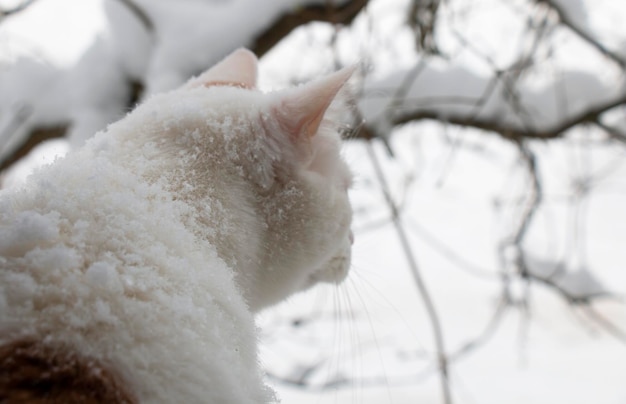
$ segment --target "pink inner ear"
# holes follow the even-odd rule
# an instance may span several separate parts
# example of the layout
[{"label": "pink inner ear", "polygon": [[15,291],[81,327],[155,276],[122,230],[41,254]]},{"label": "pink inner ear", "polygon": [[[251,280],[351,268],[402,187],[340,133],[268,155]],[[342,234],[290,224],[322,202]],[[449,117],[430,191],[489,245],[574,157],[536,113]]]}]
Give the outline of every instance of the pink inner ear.
[{"label": "pink inner ear", "polygon": [[186,86],[190,88],[202,86],[208,87],[213,86],[232,86],[250,89],[256,88],[257,74],[257,65],[258,61],[255,55],[247,49],[241,48],[233,52],[217,64],[199,76],[190,80]]},{"label": "pink inner ear", "polygon": [[274,109],[274,114],[280,126],[290,134],[296,137],[310,138],[316,134],[327,110],[333,100],[341,88],[354,72],[355,67],[349,67],[334,73],[320,80],[318,80],[281,95]]}]

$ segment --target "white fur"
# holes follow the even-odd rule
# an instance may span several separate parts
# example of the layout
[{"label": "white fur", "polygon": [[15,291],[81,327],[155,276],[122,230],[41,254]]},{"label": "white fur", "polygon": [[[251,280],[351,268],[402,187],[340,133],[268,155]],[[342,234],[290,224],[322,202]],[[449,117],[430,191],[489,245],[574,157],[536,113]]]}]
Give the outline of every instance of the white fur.
[{"label": "white fur", "polygon": [[[19,337],[34,337],[53,345],[57,343],[102,360],[122,375],[142,402],[178,403],[261,403],[274,401],[273,393],[264,385],[258,363],[253,313],[319,281],[338,282],[345,278],[350,260],[350,208],[346,192],[350,174],[339,156],[339,139],[331,122],[324,122],[313,139],[297,139],[279,129],[273,109],[282,93],[266,95],[255,91],[232,87],[183,88],[153,98],[61,161],[34,175],[22,189],[2,192],[0,199],[0,345]],[[305,88],[288,97],[307,97]]]}]

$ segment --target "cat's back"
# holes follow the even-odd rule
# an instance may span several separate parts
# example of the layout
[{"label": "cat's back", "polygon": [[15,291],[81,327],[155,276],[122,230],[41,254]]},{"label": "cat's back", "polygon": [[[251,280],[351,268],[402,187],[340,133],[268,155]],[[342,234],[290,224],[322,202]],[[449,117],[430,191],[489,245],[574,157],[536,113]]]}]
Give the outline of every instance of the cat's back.
[{"label": "cat's back", "polygon": [[[111,387],[119,402],[212,402],[228,403],[265,402],[267,398],[257,367],[253,319],[234,284],[231,271],[208,242],[200,240],[184,226],[182,218],[190,209],[158,183],[151,183],[109,157],[115,155],[115,142],[105,141],[112,151],[102,153],[97,141],[33,177],[25,188],[0,192],[0,367],[0,402],[19,402],[6,399],[8,384],[44,373],[66,379],[76,376],[79,386],[86,384],[104,395]],[[39,363],[40,367],[22,366],[10,367],[22,364]],[[82,376],[102,375],[85,381]],[[57,367],[58,362],[66,363],[66,368]]]}]

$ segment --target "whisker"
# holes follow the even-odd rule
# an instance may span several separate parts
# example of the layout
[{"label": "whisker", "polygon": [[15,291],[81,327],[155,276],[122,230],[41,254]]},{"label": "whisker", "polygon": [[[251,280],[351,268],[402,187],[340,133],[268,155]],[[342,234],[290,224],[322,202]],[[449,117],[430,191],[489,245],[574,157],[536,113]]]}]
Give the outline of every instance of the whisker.
[{"label": "whisker", "polygon": [[[386,392],[390,403],[394,402],[393,401],[391,391],[384,360],[383,361],[382,353],[375,328],[372,319],[368,310],[366,302],[359,288],[357,285],[347,284],[351,286],[354,286],[354,290],[357,297],[361,303],[366,317],[368,326],[372,336],[376,349],[378,355],[378,359],[382,368],[383,376],[384,383],[386,387]],[[349,277],[348,280],[354,283],[355,282],[354,278]],[[357,272],[353,270],[352,274],[356,274]]]}]

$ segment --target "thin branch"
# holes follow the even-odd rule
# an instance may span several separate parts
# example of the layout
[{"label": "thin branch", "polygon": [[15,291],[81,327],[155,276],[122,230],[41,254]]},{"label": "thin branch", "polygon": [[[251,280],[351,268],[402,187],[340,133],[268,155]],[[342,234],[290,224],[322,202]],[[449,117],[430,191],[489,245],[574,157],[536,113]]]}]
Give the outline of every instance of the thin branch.
[{"label": "thin branch", "polygon": [[569,16],[565,10],[557,3],[551,0],[537,0],[538,2],[546,4],[548,6],[556,12],[558,17],[562,24],[566,26],[586,42],[620,66],[621,69],[626,69],[626,60],[621,56],[605,47],[605,46],[593,37],[581,27],[576,24]]},{"label": "thin branch", "polygon": [[297,27],[316,21],[329,22],[327,23],[346,25],[350,24],[353,20],[366,6],[369,0],[350,0],[339,5],[326,3],[322,5],[310,5],[296,9],[284,15],[263,33],[256,38],[251,49],[260,57],[266,53],[271,49],[281,40]]},{"label": "thin branch", "polygon": [[512,63],[509,67],[503,70],[511,73],[515,77],[513,81],[517,81],[528,68],[532,66],[533,63],[542,41],[549,29],[548,20],[548,12],[546,12],[540,20],[540,21],[536,27],[528,26],[529,31],[526,35],[531,37],[529,46],[524,50],[522,50],[519,59]]},{"label": "thin branch", "polygon": [[541,283],[551,288],[559,293],[565,301],[573,305],[580,305],[582,306],[590,304],[594,300],[601,298],[605,298],[609,299],[618,297],[608,292],[596,292],[583,295],[576,295],[565,289],[551,276],[543,277],[524,268],[522,276],[530,280]]},{"label": "thin branch", "polygon": [[461,346],[457,351],[450,354],[450,360],[457,360],[475,350],[476,350],[487,343],[495,333],[505,313],[509,307],[506,296],[505,296],[497,303],[496,309],[484,330],[479,336]]},{"label": "thin branch", "polygon": [[602,114],[618,106],[626,105],[626,94],[620,97],[597,105],[591,106],[586,110],[569,118],[550,128],[533,130],[528,129],[517,128],[501,120],[499,116],[486,118],[474,117],[463,114],[449,114],[444,111],[433,109],[420,109],[409,111],[396,113],[392,120],[392,124],[399,125],[421,120],[439,120],[456,125],[470,127],[484,130],[496,133],[506,139],[511,140],[518,141],[522,139],[537,139],[544,140],[562,137],[563,133],[576,126],[587,123],[596,123]]},{"label": "thin branch", "polygon": [[[414,220],[409,220],[412,218],[407,218],[408,223],[414,231],[425,243],[429,244],[432,249],[440,254],[449,261],[472,275],[481,279],[490,280],[498,278],[496,274],[483,267],[482,267],[471,262],[445,243],[445,242],[438,238],[432,233]],[[385,221],[385,225],[389,222]]]},{"label": "thin branch", "polygon": [[592,123],[596,124],[595,125],[604,131],[612,138],[622,143],[626,144],[626,134],[617,128],[604,123],[599,119],[598,119]]},{"label": "thin branch", "polygon": [[23,105],[16,108],[15,111],[10,114],[8,121],[3,128],[0,128],[0,140],[1,144],[5,144],[9,141],[16,131],[18,131],[26,122],[33,113],[33,109],[31,105]]},{"label": "thin branch", "polygon": [[446,404],[452,404],[452,399],[449,382],[449,376],[448,359],[446,354],[443,333],[439,318],[432,299],[423,279],[402,224],[400,218],[399,212],[391,194],[385,177],[371,142],[367,142],[367,148],[368,154],[380,183],[382,191],[392,214],[394,225],[405,255],[406,259],[427,312],[433,329],[436,351],[441,378],[443,401]]},{"label": "thin branch", "polygon": [[531,182],[530,199],[514,237],[513,242],[521,252],[521,245],[526,234],[543,198],[542,197],[543,195],[536,164],[536,158],[534,154],[527,145],[521,142],[517,144],[522,158],[526,165]]},{"label": "thin branch", "polygon": [[440,54],[435,39],[435,33],[437,16],[440,4],[440,0],[413,0],[409,9],[407,22],[409,26],[414,32],[417,38],[416,44],[419,51],[423,51],[428,54]]},{"label": "thin branch", "polygon": [[297,378],[281,376],[266,369],[265,376],[273,382],[288,386],[302,390],[317,392],[337,391],[338,388],[353,386],[383,386],[387,388],[391,387],[412,386],[416,383],[428,379],[438,368],[433,365],[428,365],[423,369],[416,373],[388,379],[386,375],[378,375],[367,377],[356,378],[338,374],[323,383],[313,383],[308,380],[302,384]]},{"label": "thin branch", "polygon": [[26,0],[11,9],[5,9],[7,10],[0,9],[0,21],[4,18],[9,16],[14,15],[24,10],[33,4],[37,0]]},{"label": "thin branch", "polygon": [[404,104],[406,100],[408,94],[412,86],[419,76],[424,70],[427,66],[426,60],[425,58],[421,58],[416,64],[405,76],[401,82],[397,87],[394,94],[391,99],[390,106],[387,108],[392,110]]},{"label": "thin branch", "polygon": [[139,6],[132,0],[117,0],[123,4],[134,14],[144,27],[150,33],[154,32],[154,25],[151,19],[143,9]]},{"label": "thin branch", "polygon": [[590,305],[585,305],[584,310],[589,318],[595,322],[603,328],[610,334],[623,344],[626,344],[626,331],[621,329],[606,318],[602,315]]},{"label": "thin branch", "polygon": [[610,296],[610,292],[597,292],[580,295],[573,294],[562,286],[555,277],[559,272],[556,267],[554,272],[547,276],[540,275],[528,268],[522,246],[525,237],[543,199],[543,193],[536,164],[536,158],[533,152],[523,143],[518,143],[521,155],[526,165],[531,182],[529,201],[521,218],[520,223],[510,243],[518,253],[516,264],[520,275],[523,279],[540,282],[550,287],[560,293],[566,301],[572,304],[587,304],[593,299]]},{"label": "thin branch", "polygon": [[[379,119],[375,120],[375,127],[371,128],[376,132],[378,138],[382,141],[390,156],[394,156],[393,150],[389,142],[388,136],[390,135],[389,127],[386,125],[389,121],[389,113],[404,103],[411,87],[415,81],[427,66],[426,59],[421,58],[414,68],[412,69],[406,74],[401,83],[395,90],[388,107],[382,111],[384,116]],[[364,121],[362,117],[359,116],[360,121]]]}]

